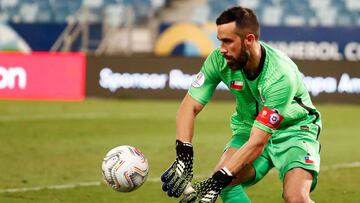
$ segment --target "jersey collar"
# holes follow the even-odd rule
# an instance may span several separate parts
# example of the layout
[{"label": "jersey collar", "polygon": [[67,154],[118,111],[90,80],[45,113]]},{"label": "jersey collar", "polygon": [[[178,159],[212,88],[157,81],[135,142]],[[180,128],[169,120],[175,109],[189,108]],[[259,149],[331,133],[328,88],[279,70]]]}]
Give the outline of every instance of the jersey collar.
[{"label": "jersey collar", "polygon": [[266,51],[264,47],[260,44],[261,48],[261,56],[259,64],[257,70],[256,74],[255,74],[252,76],[248,75],[245,71],[243,71],[247,79],[247,80],[252,81],[256,79],[261,73],[264,67],[265,60],[266,56]]}]

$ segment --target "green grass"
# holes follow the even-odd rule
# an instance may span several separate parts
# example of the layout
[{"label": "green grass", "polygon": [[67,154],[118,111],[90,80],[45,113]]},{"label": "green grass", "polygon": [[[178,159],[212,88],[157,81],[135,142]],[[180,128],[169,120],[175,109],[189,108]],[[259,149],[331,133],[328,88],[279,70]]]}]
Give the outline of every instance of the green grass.
[{"label": "green grass", "polygon": [[[41,102],[19,101],[0,101],[0,190],[12,188],[29,188],[85,182],[101,181],[101,160],[108,150],[118,145],[128,144],[138,147],[148,157],[150,168],[149,181],[136,191],[131,193],[117,193],[104,185],[57,190],[53,189],[44,189],[37,191],[6,193],[0,193],[0,202],[11,203],[29,202],[34,203],[81,202],[117,202],[136,203],[141,202],[148,203],[177,202],[176,199],[170,199],[161,190],[160,182],[155,181],[174,159],[175,115],[180,101],[122,100],[111,100],[89,99],[83,102]],[[322,166],[326,169],[320,172],[318,188],[311,194],[315,202],[360,202],[360,168],[356,167],[332,169],[328,167],[338,164],[360,162],[360,127],[359,122],[360,106],[352,105],[329,105],[317,105],[322,114],[324,128],[321,135],[322,151]],[[229,119],[234,107],[233,102],[211,102],[198,117],[194,142],[195,152],[195,173],[197,177],[209,175],[221,154],[224,145],[230,137]],[[262,182],[247,190],[253,202],[281,202],[281,185],[276,172],[268,174]]]}]

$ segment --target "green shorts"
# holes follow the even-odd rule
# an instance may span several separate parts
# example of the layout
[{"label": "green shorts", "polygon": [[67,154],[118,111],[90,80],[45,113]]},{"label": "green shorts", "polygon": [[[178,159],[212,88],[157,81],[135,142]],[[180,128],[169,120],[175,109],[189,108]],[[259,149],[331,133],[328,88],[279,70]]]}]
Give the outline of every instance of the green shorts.
[{"label": "green shorts", "polygon": [[[262,154],[252,163],[256,173],[255,178],[250,181],[242,183],[243,187],[248,187],[258,182],[274,167],[279,171],[280,179],[283,183],[286,172],[294,168],[303,168],[313,173],[313,180],[311,188],[311,192],[316,187],[320,164],[320,146],[315,131],[300,131],[302,130],[295,131],[288,131],[278,132],[272,135]],[[247,141],[248,137],[241,135],[233,135],[231,139],[226,146],[226,149],[230,147],[239,148]]]}]

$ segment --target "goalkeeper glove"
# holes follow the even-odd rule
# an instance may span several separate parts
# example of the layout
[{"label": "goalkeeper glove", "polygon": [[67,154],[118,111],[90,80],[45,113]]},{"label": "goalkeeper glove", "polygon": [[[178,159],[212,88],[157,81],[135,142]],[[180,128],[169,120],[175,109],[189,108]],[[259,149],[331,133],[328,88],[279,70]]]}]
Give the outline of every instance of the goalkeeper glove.
[{"label": "goalkeeper glove", "polygon": [[193,146],[189,143],[184,143],[176,139],[176,152],[177,156],[175,161],[164,173],[161,177],[163,184],[162,189],[167,192],[168,196],[180,197],[187,185],[191,180],[193,176]]},{"label": "goalkeeper glove", "polygon": [[183,198],[181,199],[179,203],[215,203],[218,196],[221,190],[231,183],[233,177],[228,169],[224,168],[222,168],[222,169],[218,171],[210,178],[204,181],[195,184],[194,186],[195,192],[188,194]]}]

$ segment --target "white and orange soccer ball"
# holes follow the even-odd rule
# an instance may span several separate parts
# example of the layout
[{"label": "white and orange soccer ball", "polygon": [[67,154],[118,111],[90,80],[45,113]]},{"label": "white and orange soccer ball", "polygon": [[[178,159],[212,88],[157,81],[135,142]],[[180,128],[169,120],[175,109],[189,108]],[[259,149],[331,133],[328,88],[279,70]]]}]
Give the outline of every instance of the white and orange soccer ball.
[{"label": "white and orange soccer ball", "polygon": [[111,188],[117,191],[122,192],[130,192],[138,188],[145,182],[148,175],[149,168],[147,160],[143,153],[139,150],[134,147],[126,145],[122,145],[114,148],[109,151],[105,156],[102,162],[102,172],[104,180]]}]

